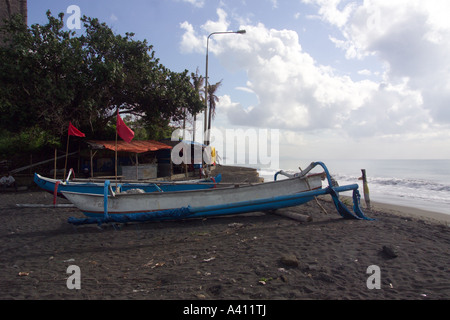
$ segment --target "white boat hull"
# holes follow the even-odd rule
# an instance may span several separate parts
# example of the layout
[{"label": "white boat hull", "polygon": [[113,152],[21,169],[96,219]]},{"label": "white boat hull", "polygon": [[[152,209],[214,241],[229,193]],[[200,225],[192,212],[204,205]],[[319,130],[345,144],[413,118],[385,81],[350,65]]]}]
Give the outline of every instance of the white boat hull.
[{"label": "white boat hull", "polygon": [[[182,219],[270,210],[299,205],[307,202],[320,195],[330,194],[337,210],[342,217],[349,219],[357,219],[372,220],[364,215],[359,205],[360,197],[357,184],[342,186],[335,185],[325,165],[321,162],[314,162],[300,174],[292,176],[288,179],[284,180],[251,185],[201,190],[128,194],[114,194],[109,192],[110,188],[109,181],[105,183],[103,195],[95,194],[70,192],[66,191],[62,194],[84,213],[89,218],[83,219],[69,218],[68,222],[76,225],[93,223],[122,222],[136,222],[175,219]],[[353,214],[339,199],[339,192],[353,191]],[[317,166],[323,166],[324,174],[305,175]],[[322,188],[322,180],[325,176],[329,184],[326,188]]]},{"label": "white boat hull", "polygon": [[107,208],[105,208],[105,200],[103,195],[93,194],[85,194],[69,192],[63,192],[64,196],[89,217],[96,217],[105,213],[106,210],[109,215],[120,214],[128,214],[167,210],[190,207],[194,210],[201,208],[228,205],[235,203],[256,201],[266,199],[274,199],[278,197],[290,195],[312,190],[320,189],[322,186],[322,174],[308,176],[308,179],[296,177],[289,179],[252,185],[212,189],[174,192],[161,192],[130,194],[124,194],[108,195],[107,200]]}]

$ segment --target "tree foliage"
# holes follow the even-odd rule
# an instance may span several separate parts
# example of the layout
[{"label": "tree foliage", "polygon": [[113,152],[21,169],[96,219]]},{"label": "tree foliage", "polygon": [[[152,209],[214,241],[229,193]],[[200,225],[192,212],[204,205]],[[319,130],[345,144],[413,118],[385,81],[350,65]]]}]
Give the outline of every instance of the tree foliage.
[{"label": "tree foliage", "polygon": [[210,114],[211,114],[213,119],[215,118],[216,110],[216,102],[220,101],[218,100],[220,99],[216,96],[216,92],[222,84],[222,80],[212,85],[210,83],[208,86],[208,100],[210,108]]},{"label": "tree foliage", "polygon": [[132,33],[117,35],[105,24],[94,18],[82,17],[84,27],[81,35],[64,29],[64,13],[55,17],[47,11],[48,23],[44,25],[35,24],[30,27],[26,26],[18,15],[10,20],[1,28],[4,35],[4,42],[0,49],[0,119],[3,128],[12,133],[17,133],[37,127],[54,137],[62,137],[67,134],[67,127],[70,120],[88,136],[98,138],[104,133],[110,120],[115,119],[115,113],[118,107],[121,113],[131,114],[144,123],[143,127],[152,128],[166,127],[172,121],[178,121],[183,118],[184,109],[193,114],[199,113],[204,106],[197,91],[193,89],[187,69],[181,73],[173,72],[159,63],[152,46],[145,41],[134,40]]}]

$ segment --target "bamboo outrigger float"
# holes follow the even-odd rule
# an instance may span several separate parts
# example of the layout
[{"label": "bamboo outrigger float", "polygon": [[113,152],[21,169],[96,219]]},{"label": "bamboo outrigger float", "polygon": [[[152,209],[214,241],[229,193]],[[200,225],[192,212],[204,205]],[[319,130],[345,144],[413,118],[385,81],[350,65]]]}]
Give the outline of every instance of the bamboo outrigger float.
[{"label": "bamboo outrigger float", "polygon": [[[235,186],[202,190],[126,194],[113,192],[109,181],[105,182],[103,195],[71,192],[62,192],[64,196],[83,212],[87,218],[69,218],[68,222],[76,225],[97,223],[98,224],[113,222],[119,223],[184,219],[223,215],[237,214],[258,211],[274,210],[303,204],[320,195],[330,194],[338,212],[344,218],[373,220],[365,216],[360,207],[360,195],[358,189],[358,184],[343,186],[335,186],[326,166],[321,162],[314,162],[307,169],[284,180],[277,180],[270,182],[251,185]],[[339,192],[353,191],[353,214],[339,199]],[[324,173],[314,174],[308,174],[315,166],[320,166],[324,169]],[[328,184],[327,188],[322,188],[322,179],[325,174]]]}]

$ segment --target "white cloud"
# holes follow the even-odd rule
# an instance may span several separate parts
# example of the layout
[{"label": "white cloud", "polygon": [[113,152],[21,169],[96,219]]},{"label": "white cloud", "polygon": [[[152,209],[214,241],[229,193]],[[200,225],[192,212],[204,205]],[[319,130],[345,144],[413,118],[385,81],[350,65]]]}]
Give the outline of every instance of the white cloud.
[{"label": "white cloud", "polygon": [[204,6],[205,0],[182,0],[180,1],[185,2],[193,5],[194,7],[201,8]]},{"label": "white cloud", "polygon": [[[397,83],[407,76],[409,80],[408,85],[413,90],[420,92],[423,97],[423,107],[428,109],[436,122],[445,123],[450,123],[450,111],[448,107],[450,100],[450,80],[448,76],[450,72],[450,44],[447,40],[450,36],[450,20],[446,17],[450,11],[450,2],[439,0],[371,0],[353,8],[346,24],[338,24],[332,16],[321,14],[322,18],[332,24],[340,27],[342,34],[342,39],[331,38],[336,46],[345,50],[347,59],[363,59],[368,56],[376,55],[386,66],[386,78],[388,82]],[[321,0],[313,1],[321,6],[320,12],[324,8]],[[339,1],[335,1],[333,5],[338,6]]]},{"label": "white cloud", "polygon": [[[279,30],[267,28],[263,23],[242,25],[240,29],[246,29],[246,35],[215,37],[210,49],[225,67],[247,71],[247,88],[257,96],[258,104],[250,107],[232,101],[230,96],[222,97],[217,110],[221,110],[218,116],[227,116],[230,124],[282,129],[291,132],[294,138],[299,131],[309,135],[321,132],[333,132],[335,142],[347,136],[356,139],[360,137],[394,137],[401,134],[406,139],[418,133],[441,136],[450,121],[450,84],[448,78],[450,64],[449,45],[439,39],[448,39],[448,24],[439,10],[425,9],[423,1],[407,1],[395,7],[391,1],[367,1],[359,5],[337,1],[307,0],[303,2],[319,4],[319,17],[338,27],[342,34],[341,39],[334,39],[336,45],[345,50],[348,58],[362,59],[373,54],[387,67],[381,81],[370,80],[356,81],[347,76],[341,75],[331,67],[318,64],[311,55],[303,50],[297,33],[292,30]],[[212,26],[220,25],[222,31],[230,25],[226,12],[219,8],[217,21],[207,21],[202,27],[202,35],[197,34],[190,24],[185,23],[183,41],[185,52],[195,52],[201,41],[206,41],[204,33],[212,30]],[[376,73],[366,68],[359,73],[367,75]]]},{"label": "white cloud", "polygon": [[362,69],[364,70],[360,70],[359,69],[358,74],[366,76],[368,76],[372,75],[372,72],[371,71],[367,69]]},{"label": "white cloud", "polygon": [[204,48],[203,43],[203,39],[196,34],[193,27],[189,22],[186,21],[182,23],[181,22],[180,27],[185,30],[185,32],[182,37],[181,43],[180,44],[180,48],[183,53],[186,53],[199,52],[200,48],[203,52]]},{"label": "white cloud", "polygon": [[202,24],[202,29],[208,33],[208,34],[213,32],[222,31],[227,31],[230,23],[228,22],[227,18],[227,14],[223,9],[219,8],[218,8],[216,12],[218,16],[218,21],[214,21],[208,20],[203,26]]},{"label": "white cloud", "polygon": [[247,87],[237,87],[234,89],[239,90],[245,92],[254,94],[254,91],[251,89]]},{"label": "white cloud", "polygon": [[[201,26],[202,30],[206,33],[200,35],[195,31],[193,26],[187,21],[180,24],[180,27],[185,30],[180,45],[181,51],[184,53],[190,53],[194,52],[199,53],[204,53],[205,51],[206,40],[208,35],[213,32],[219,31],[227,31],[229,26],[229,22],[227,20],[227,13],[222,9],[220,8],[216,11],[219,18],[217,21],[208,20],[205,24]],[[216,50],[220,50],[220,48],[214,47],[214,38],[211,38],[209,51],[213,52]]]},{"label": "white cloud", "polygon": [[274,9],[278,8],[278,0],[270,0],[271,4],[272,2],[272,6]]},{"label": "white cloud", "polygon": [[[355,5],[353,2],[346,4],[342,10],[339,10],[338,7],[343,1],[339,0],[302,0],[303,3],[308,4],[315,4],[319,6],[318,14],[320,18],[339,27],[344,26],[348,20],[351,13]],[[313,16],[310,18],[314,18],[317,16]]]},{"label": "white cloud", "polygon": [[118,21],[118,18],[113,12],[110,17],[110,21],[114,22]]}]

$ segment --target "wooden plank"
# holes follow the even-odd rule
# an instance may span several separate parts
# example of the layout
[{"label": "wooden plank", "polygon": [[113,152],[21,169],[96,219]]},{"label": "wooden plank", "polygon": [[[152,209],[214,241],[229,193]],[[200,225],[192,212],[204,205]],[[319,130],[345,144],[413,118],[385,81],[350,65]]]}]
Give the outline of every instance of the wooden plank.
[{"label": "wooden plank", "polygon": [[[34,164],[28,165],[24,167],[18,168],[10,171],[11,174],[17,173],[36,166],[54,161],[55,159],[55,158],[51,158],[51,159],[39,162]],[[68,155],[70,156],[74,155],[78,153],[78,151],[71,153]],[[60,159],[65,157],[67,155],[63,155],[56,158],[56,159]]]}]

